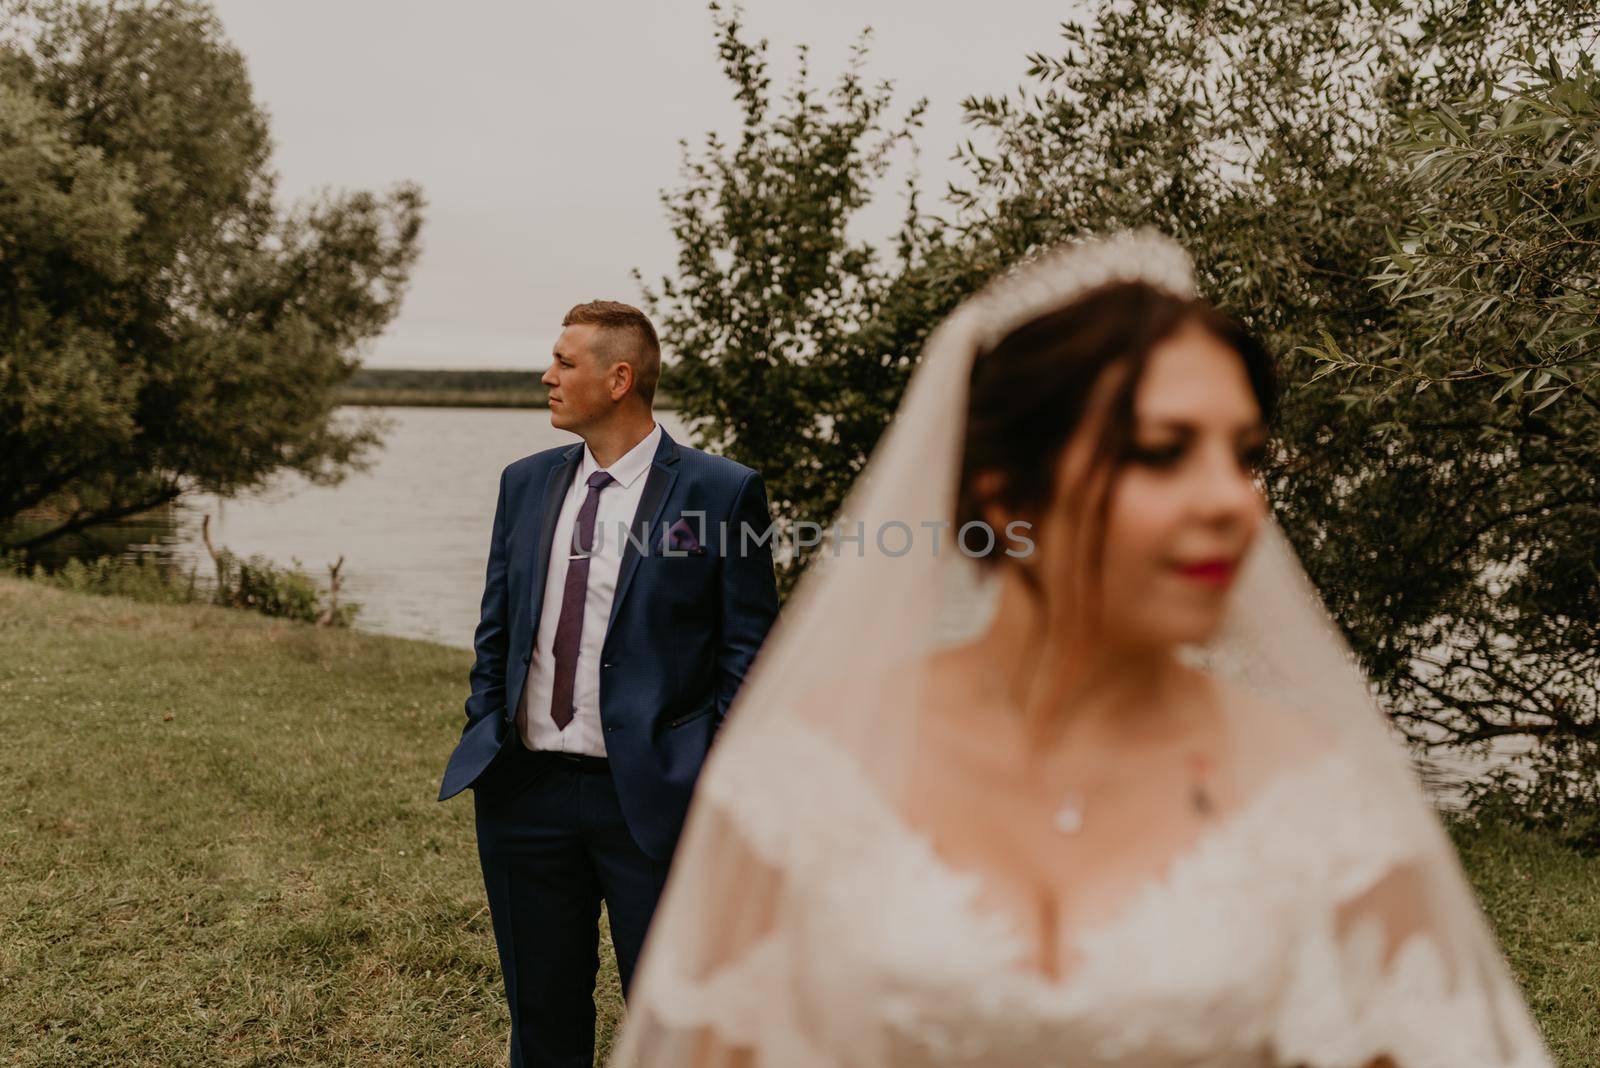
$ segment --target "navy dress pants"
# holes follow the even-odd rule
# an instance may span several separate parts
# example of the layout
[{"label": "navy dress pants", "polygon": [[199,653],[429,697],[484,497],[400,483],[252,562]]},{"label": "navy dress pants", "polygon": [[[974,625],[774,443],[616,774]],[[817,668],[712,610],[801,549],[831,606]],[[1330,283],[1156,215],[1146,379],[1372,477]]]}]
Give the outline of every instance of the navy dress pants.
[{"label": "navy dress pants", "polygon": [[511,1017],[510,1068],[593,1068],[596,1011],[593,994],[599,962],[598,921],[602,900],[606,907],[624,996],[629,988],[641,945],[666,877],[667,863],[653,860],[639,849],[624,821],[611,775],[603,762],[527,751],[515,731],[473,787],[480,859]]}]

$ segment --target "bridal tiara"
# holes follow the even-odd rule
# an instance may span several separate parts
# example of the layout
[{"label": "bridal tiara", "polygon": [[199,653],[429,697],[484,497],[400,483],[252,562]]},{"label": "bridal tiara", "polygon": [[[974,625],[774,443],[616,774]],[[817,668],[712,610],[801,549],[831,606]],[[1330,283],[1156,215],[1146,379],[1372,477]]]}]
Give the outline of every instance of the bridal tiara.
[{"label": "bridal tiara", "polygon": [[1060,245],[1018,264],[991,281],[972,300],[974,314],[979,318],[980,351],[989,351],[1013,330],[1103,285],[1118,282],[1142,282],[1184,300],[1198,296],[1193,263],[1186,251],[1176,241],[1151,227],[1142,227]]}]

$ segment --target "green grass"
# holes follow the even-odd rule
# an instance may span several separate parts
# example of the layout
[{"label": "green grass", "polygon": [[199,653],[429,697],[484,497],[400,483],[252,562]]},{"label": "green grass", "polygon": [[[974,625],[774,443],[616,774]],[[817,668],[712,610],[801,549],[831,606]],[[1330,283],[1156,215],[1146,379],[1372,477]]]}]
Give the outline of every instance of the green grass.
[{"label": "green grass", "polygon": [[[323,629],[212,607],[136,604],[0,577],[0,1001],[0,1065],[504,1065],[508,1022],[475,850],[470,795],[437,804],[437,780],[458,728],[469,654],[433,645]],[[600,999],[602,1043],[608,1041],[621,1004],[607,946]]]},{"label": "green grass", "polygon": [[[0,577],[0,1007],[0,1065],[503,1065],[508,1024],[474,845],[470,797],[435,803],[438,778],[458,727],[469,654],[429,644],[308,626],[207,606],[142,604]],[[1455,832],[1466,863],[1561,1065],[1600,1065],[1600,864],[1526,832],[1460,827]],[[603,952],[600,1039],[604,1051],[621,1008],[608,946]]]},{"label": "green grass", "polygon": [[1544,836],[1500,826],[1478,828],[1457,826],[1453,830],[1463,861],[1558,1064],[1575,1068],[1600,1066],[1600,858],[1584,856]]}]

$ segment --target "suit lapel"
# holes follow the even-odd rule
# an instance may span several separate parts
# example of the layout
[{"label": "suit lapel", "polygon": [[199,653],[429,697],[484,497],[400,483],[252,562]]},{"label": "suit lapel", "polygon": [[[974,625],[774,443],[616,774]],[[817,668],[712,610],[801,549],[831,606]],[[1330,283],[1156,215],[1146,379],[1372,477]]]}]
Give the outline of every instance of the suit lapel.
[{"label": "suit lapel", "polygon": [[531,631],[535,636],[538,627],[554,532],[564,499],[580,466],[583,447],[581,442],[567,451],[563,462],[552,469],[548,475],[541,504],[539,533],[534,548],[529,599],[528,603],[531,619]]},{"label": "suit lapel", "polygon": [[648,541],[650,531],[656,526],[663,508],[677,477],[678,447],[663,429],[630,529],[634,532],[634,537],[625,539],[618,576],[607,625],[608,632],[615,619],[639,563],[639,552],[634,540]]}]

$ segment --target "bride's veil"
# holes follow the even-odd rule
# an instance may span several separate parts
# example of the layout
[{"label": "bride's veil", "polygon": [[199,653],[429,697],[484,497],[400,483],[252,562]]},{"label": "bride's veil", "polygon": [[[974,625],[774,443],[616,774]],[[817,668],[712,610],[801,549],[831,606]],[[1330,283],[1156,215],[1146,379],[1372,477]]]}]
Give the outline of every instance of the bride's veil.
[{"label": "bride's veil", "polygon": [[[1070,244],[1031,258],[962,304],[932,335],[892,422],[842,507],[834,532],[800,582],[745,681],[705,766],[629,998],[628,1014],[612,1065],[660,1068],[712,1064],[873,1064],[872,1035],[831,1035],[830,997],[873,997],[872,989],[832,993],[810,989],[806,960],[839,950],[805,922],[805,904],[826,889],[836,853],[817,840],[833,806],[862,804],[893,812],[903,803],[911,734],[919,729],[920,677],[910,668],[938,648],[983,629],[993,608],[994,585],[955,543],[956,499],[972,361],[1015,328],[1106,284],[1137,280],[1184,299],[1196,295],[1192,266],[1181,247],[1147,229]],[[1426,958],[1442,984],[1411,991],[1472,1006],[1473,1065],[1546,1065],[1536,1030],[1460,870],[1453,849],[1344,642],[1278,525],[1265,522],[1232,591],[1223,632],[1210,645],[1187,652],[1215,676],[1259,696],[1286,715],[1307,717],[1308,732],[1350,755],[1353,772],[1327,804],[1360,801],[1362,811],[1383,814],[1368,832],[1405,860],[1406,921],[1388,933],[1423,943],[1428,953],[1359,951],[1361,925],[1352,926],[1342,997],[1351,1006],[1391,973]],[[1285,1007],[1306,1017],[1276,1055],[1309,1066],[1360,1066],[1387,1052],[1400,1068],[1429,1063],[1460,1034],[1414,1063],[1399,1056],[1419,1039],[1384,1031],[1403,1012],[1420,1028],[1436,1005],[1378,1007],[1355,1023],[1348,1013]]]}]

